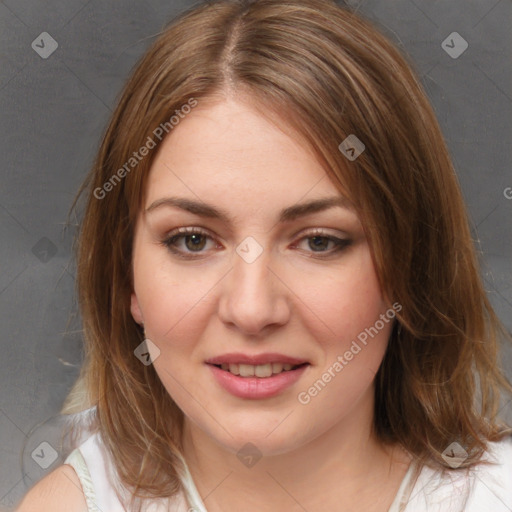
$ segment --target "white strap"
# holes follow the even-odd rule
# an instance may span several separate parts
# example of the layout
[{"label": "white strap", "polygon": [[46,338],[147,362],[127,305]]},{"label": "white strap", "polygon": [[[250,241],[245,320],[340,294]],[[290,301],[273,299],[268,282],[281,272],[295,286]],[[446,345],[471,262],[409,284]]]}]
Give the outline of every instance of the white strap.
[{"label": "white strap", "polygon": [[73,467],[80,481],[87,505],[88,512],[102,512],[96,504],[96,499],[93,482],[87,467],[87,465],[79,449],[77,448],[68,456],[64,463]]},{"label": "white strap", "polygon": [[184,487],[187,500],[189,507],[188,511],[201,512],[207,512],[207,511],[202,500],[193,480],[186,462],[184,464],[185,474],[182,480],[183,487]]}]

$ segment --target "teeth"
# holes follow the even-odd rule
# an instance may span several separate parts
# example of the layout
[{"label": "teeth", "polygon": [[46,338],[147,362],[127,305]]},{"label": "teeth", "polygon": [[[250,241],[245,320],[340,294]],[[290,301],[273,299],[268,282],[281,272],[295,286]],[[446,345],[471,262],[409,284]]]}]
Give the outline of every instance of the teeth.
[{"label": "teeth", "polygon": [[229,372],[235,375],[239,375],[242,377],[251,377],[255,376],[260,378],[264,378],[281,373],[284,371],[290,371],[294,366],[290,364],[274,363],[269,363],[260,365],[240,364],[233,364],[223,363],[221,365],[221,369]]},{"label": "teeth", "polygon": [[281,363],[272,363],[272,373],[276,373],[274,374],[280,373],[283,369],[283,364]]},{"label": "teeth", "polygon": [[262,378],[263,377],[269,377],[272,375],[273,371],[273,367],[271,363],[267,364],[254,366],[254,372],[255,376]]},{"label": "teeth", "polygon": [[239,367],[239,373],[241,377],[247,377],[254,376],[255,374],[255,366],[251,365],[244,364],[240,364]]}]

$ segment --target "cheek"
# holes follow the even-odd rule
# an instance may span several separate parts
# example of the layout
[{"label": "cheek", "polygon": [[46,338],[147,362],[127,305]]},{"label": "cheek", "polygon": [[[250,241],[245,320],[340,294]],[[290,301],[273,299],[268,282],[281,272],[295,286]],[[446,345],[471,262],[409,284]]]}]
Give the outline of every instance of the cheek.
[{"label": "cheek", "polygon": [[310,321],[308,330],[315,333],[315,337],[322,349],[322,355],[318,365],[306,383],[298,398],[302,405],[310,404],[315,413],[321,416],[343,416],[363,394],[367,392],[383,359],[393,324],[393,319],[386,317],[384,322],[380,317],[388,311],[388,306],[383,299],[369,251],[365,249],[357,253],[337,275],[336,279],[329,280],[327,288],[321,291],[312,287],[307,281],[303,283],[304,289],[315,290],[308,297],[308,305],[315,315],[309,315]]},{"label": "cheek", "polygon": [[358,251],[353,253],[342,268],[330,274],[329,279],[324,279],[321,287],[314,275],[302,280],[302,292],[303,302],[315,315],[308,315],[317,332],[317,339],[322,340],[324,345],[333,349],[344,351],[357,336],[368,328],[374,325],[380,315],[386,311],[387,307],[382,295],[367,244]]},{"label": "cheek", "polygon": [[153,362],[153,366],[166,390],[184,413],[191,418],[201,416],[202,410],[197,399],[190,398],[203,396],[208,390],[202,388],[201,383],[196,382],[196,378],[193,368],[199,360],[195,356],[195,351],[204,335],[204,331],[213,313],[211,304],[208,300],[208,294],[215,282],[210,283],[206,280],[197,277],[201,272],[194,268],[178,271],[169,268],[169,265],[155,261],[141,269],[135,282],[136,291],[144,315],[146,336],[158,346],[160,353]]},{"label": "cheek", "polygon": [[146,325],[146,333],[149,338],[154,337],[162,350],[189,351],[193,349],[195,343],[204,331],[208,318],[212,314],[205,297],[208,288],[203,289],[198,283],[194,283],[195,286],[189,287],[169,282],[163,278],[156,287],[151,290],[151,294],[147,296],[144,302]]},{"label": "cheek", "polygon": [[134,258],[134,287],[140,307],[143,312],[147,336],[159,345],[165,343],[165,347],[158,347],[162,350],[170,345],[178,347],[189,345],[190,340],[203,329],[202,321],[208,314],[208,294],[216,282],[210,282],[200,268],[192,266],[188,268],[175,266],[171,264],[164,251],[156,251],[145,246],[136,251]]}]

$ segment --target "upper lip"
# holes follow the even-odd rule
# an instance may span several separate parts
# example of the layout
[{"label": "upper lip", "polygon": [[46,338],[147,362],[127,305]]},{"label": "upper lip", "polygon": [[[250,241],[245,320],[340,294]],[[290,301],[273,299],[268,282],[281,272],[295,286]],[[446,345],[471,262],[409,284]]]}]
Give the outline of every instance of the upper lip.
[{"label": "upper lip", "polygon": [[218,365],[225,364],[238,364],[261,365],[271,363],[276,363],[300,365],[308,362],[306,360],[275,353],[266,353],[254,355],[250,355],[239,353],[228,353],[207,359],[205,362],[208,364]]}]

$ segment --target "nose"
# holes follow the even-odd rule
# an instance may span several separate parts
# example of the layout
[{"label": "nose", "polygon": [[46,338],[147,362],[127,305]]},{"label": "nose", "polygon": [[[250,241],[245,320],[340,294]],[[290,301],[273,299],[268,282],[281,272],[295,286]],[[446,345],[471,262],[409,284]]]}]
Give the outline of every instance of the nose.
[{"label": "nose", "polygon": [[235,251],[233,258],[233,265],[231,270],[222,281],[223,286],[219,303],[219,316],[224,323],[236,328],[246,335],[259,336],[267,335],[269,330],[285,324],[289,321],[290,313],[290,291],[283,279],[272,266],[269,249],[264,249],[260,256],[254,261],[248,262]]}]

